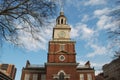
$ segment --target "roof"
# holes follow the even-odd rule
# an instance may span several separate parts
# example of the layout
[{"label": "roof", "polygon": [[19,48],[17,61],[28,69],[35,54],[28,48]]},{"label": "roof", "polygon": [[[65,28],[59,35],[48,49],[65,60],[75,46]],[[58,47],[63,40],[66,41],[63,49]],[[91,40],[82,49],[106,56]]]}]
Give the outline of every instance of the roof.
[{"label": "roof", "polygon": [[5,73],[1,70],[0,71],[0,80],[13,80],[9,75]]},{"label": "roof", "polygon": [[41,68],[46,67],[44,65],[32,64],[27,66],[29,67],[27,68]]},{"label": "roof", "polygon": [[103,68],[107,68],[112,65],[115,64],[119,64],[120,62],[120,57],[116,59],[107,64],[104,65]]}]

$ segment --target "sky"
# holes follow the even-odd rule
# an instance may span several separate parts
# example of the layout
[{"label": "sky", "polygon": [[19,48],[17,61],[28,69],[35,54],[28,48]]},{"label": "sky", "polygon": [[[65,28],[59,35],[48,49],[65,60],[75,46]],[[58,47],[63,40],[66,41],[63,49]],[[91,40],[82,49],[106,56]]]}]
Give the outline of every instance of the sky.
[{"label": "sky", "polygon": [[[70,25],[71,29],[71,39],[76,41],[76,47],[75,45],[76,51],[76,60],[81,64],[79,65],[83,65],[88,61],[92,62],[91,63],[91,66],[95,68],[95,73],[97,74],[101,72],[102,72],[102,66],[105,64],[110,62],[113,58],[114,51],[111,46],[111,42],[108,37],[109,36],[107,32],[108,29],[114,30],[116,25],[115,22],[111,22],[112,17],[107,15],[109,14],[108,13],[115,8],[118,8],[114,6],[116,5],[115,1],[117,0],[65,0],[64,5],[64,14],[67,18],[67,23]],[[51,23],[38,34],[36,34],[41,40],[41,42],[37,41],[35,41],[30,37],[28,33],[24,32],[21,32],[25,34],[25,35],[19,34],[20,41],[24,43],[24,47],[20,47],[14,46],[7,42],[6,41],[1,49],[0,47],[0,63],[6,63],[13,64],[16,66],[17,70],[16,79],[14,80],[20,80],[22,69],[26,65],[26,61],[29,60],[31,64],[36,64],[43,65],[47,62],[48,44],[49,40],[53,39],[52,38],[52,30],[55,24],[56,24],[55,21],[56,19],[59,15],[60,10],[58,9],[59,10],[55,13],[57,14],[55,18],[51,19]],[[18,27],[20,26],[19,24]]]}]

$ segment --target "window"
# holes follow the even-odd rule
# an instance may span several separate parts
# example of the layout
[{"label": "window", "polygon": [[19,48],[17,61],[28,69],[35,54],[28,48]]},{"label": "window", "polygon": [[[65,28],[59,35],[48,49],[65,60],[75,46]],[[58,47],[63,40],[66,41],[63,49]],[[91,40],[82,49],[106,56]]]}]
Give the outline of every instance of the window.
[{"label": "window", "polygon": [[60,24],[60,20],[58,20],[58,24]]},{"label": "window", "polygon": [[64,73],[61,72],[59,75],[59,80],[64,80]]},{"label": "window", "polygon": [[46,80],[46,75],[44,74],[41,75],[41,80]]},{"label": "window", "polygon": [[92,80],[92,75],[91,74],[87,74],[87,80]]},{"label": "window", "polygon": [[61,24],[63,24],[63,19],[61,19]]},{"label": "window", "polygon": [[84,80],[84,74],[80,74],[80,80]]},{"label": "window", "polygon": [[33,80],[38,80],[38,74],[33,74]]},{"label": "window", "polygon": [[59,58],[60,61],[64,61],[65,59],[66,58],[62,55],[60,55]]},{"label": "window", "polygon": [[2,64],[1,67],[2,70],[7,70],[8,66],[8,64]]},{"label": "window", "polygon": [[30,76],[30,74],[25,74],[25,76],[24,80],[29,80]]},{"label": "window", "polygon": [[63,51],[64,49],[64,44],[61,44],[60,46],[60,50]]}]

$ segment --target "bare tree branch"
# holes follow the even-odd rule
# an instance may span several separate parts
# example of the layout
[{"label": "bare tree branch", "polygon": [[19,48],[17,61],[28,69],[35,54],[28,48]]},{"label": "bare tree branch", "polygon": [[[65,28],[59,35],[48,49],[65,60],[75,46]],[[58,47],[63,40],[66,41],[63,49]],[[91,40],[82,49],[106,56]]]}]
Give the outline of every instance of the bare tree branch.
[{"label": "bare tree branch", "polygon": [[[116,22],[115,29],[116,30],[109,30],[108,35],[109,33],[109,38],[113,40],[113,42],[114,46],[118,49],[115,51],[115,53],[114,57],[119,57],[120,55],[120,7],[116,8],[110,13],[110,17],[111,15],[113,19],[111,20],[115,22]],[[118,6],[120,4],[120,0],[118,0],[117,2]],[[116,46],[116,44],[117,44],[117,45]],[[113,49],[114,49],[114,48],[113,47]]]},{"label": "bare tree branch", "polygon": [[[56,10],[56,6],[55,2],[48,0],[1,0],[0,3],[0,39],[1,43],[3,41],[8,41],[16,45],[17,45],[21,43],[17,42],[19,38],[18,37],[21,30],[31,33],[31,34],[34,39],[38,40],[38,38],[33,34],[38,31],[41,31],[37,29],[41,29],[41,27],[45,25],[45,23],[49,21],[49,19],[51,19],[55,14]],[[22,25],[21,27],[17,27],[20,25]],[[25,26],[26,24],[27,26],[27,27]]]}]

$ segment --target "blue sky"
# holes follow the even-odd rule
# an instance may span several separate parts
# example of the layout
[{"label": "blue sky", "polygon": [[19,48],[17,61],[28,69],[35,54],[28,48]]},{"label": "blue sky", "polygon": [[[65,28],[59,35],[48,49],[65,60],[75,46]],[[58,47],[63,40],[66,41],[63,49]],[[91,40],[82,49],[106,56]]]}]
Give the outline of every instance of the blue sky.
[{"label": "blue sky", "polygon": [[[83,65],[84,64],[89,60],[91,62],[91,66],[95,68],[96,72],[96,74],[102,71],[102,66],[103,65],[110,62],[112,59],[113,53],[114,53],[111,47],[111,42],[108,38],[107,30],[110,29],[114,30],[115,28],[116,23],[115,22],[111,22],[112,17],[108,16],[108,13],[115,8],[115,1],[117,0],[65,0],[64,7],[64,13],[67,18],[67,21],[71,28],[71,38],[76,41],[76,45],[77,61],[78,62]],[[29,60],[31,64],[40,64],[44,65],[45,62],[47,62],[48,45],[48,41],[52,38],[52,30],[55,24],[55,20],[59,14],[60,9],[59,11],[58,9],[56,17],[51,20],[52,22],[38,34],[34,34],[40,39],[41,39],[41,42],[35,41],[28,35],[30,34],[25,32],[21,32],[19,35],[20,41],[24,43],[24,47],[18,47],[11,45],[7,42],[4,44],[2,48],[0,48],[0,63],[6,63],[15,64],[16,68],[17,66],[17,70],[16,79],[14,80],[19,80],[21,76],[22,67],[24,67],[26,63],[27,60]],[[22,25],[18,25],[19,28]]]}]

